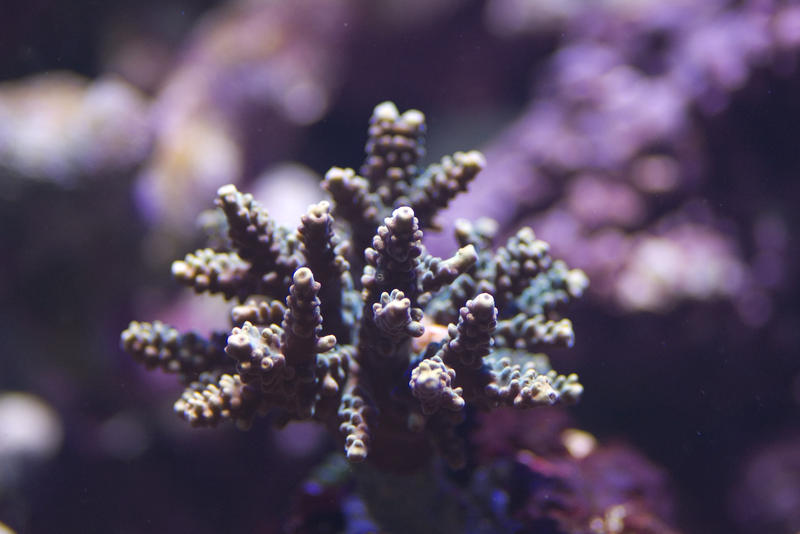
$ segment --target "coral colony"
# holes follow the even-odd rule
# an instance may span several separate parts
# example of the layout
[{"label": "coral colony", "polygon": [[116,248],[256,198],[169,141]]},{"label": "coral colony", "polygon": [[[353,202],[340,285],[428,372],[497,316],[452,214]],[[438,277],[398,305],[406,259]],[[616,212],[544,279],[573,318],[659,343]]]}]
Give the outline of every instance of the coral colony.
[{"label": "coral colony", "polygon": [[454,469],[465,464],[465,442],[455,429],[464,418],[466,404],[485,410],[505,405],[519,408],[575,402],[583,391],[576,374],[561,375],[552,370],[542,348],[572,346],[574,336],[570,320],[557,315],[560,307],[581,294],[588,284],[585,274],[551,258],[548,246],[525,227],[494,252],[489,246],[496,227],[487,219],[456,224],[456,237],[461,248],[448,260],[430,255],[422,244],[423,229],[434,228],[434,215],[467,186],[485,164],[480,152],[458,152],[423,170],[417,166],[424,152],[425,117],[415,109],[401,114],[389,101],[376,107],[370,121],[367,157],[359,176],[353,170],[333,167],[322,182],[332,199],[310,206],[296,230],[277,226],[253,197],[228,184],[219,189],[215,204],[226,217],[227,249],[201,249],[172,264],[175,279],[199,293],[221,294],[239,302],[231,311],[232,330],[206,339],[194,333],[182,333],[162,323],[132,322],[121,338],[124,349],[145,366],[178,374],[186,387],[174,410],[193,426],[214,426],[227,419],[246,429],[256,416],[271,413],[279,424],[294,420],[316,420],[339,433],[349,462],[368,462],[383,471],[402,472],[426,465],[436,450]]}]

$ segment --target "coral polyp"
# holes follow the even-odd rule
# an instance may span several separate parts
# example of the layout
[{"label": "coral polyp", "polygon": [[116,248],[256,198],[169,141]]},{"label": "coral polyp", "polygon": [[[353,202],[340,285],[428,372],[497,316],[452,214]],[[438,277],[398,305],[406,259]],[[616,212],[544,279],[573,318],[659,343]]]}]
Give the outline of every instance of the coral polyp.
[{"label": "coral polyp", "polygon": [[588,283],[584,274],[549,256],[549,246],[525,227],[493,251],[494,226],[488,220],[459,221],[455,231],[460,248],[449,259],[430,255],[423,244],[423,231],[433,228],[436,213],[467,186],[486,163],[479,151],[459,152],[423,169],[419,163],[424,154],[425,116],[416,109],[400,114],[392,102],[377,105],[370,121],[366,160],[360,171],[332,167],[321,184],[332,198],[310,206],[295,230],[277,225],[253,197],[228,184],[217,191],[216,206],[224,215],[227,234],[226,250],[201,249],[172,264],[174,279],[200,293],[220,294],[238,302],[231,311],[231,331],[204,338],[197,333],[182,333],[161,323],[132,323],[121,335],[123,348],[147,366],[178,374],[186,387],[174,410],[193,426],[214,426],[225,420],[247,429],[257,416],[272,412],[274,421],[317,420],[338,433],[350,462],[368,461],[383,470],[400,471],[425,465],[437,451],[454,469],[465,464],[465,441],[456,429],[470,407],[487,410],[502,406],[522,408],[578,401],[583,389],[575,374],[561,375],[552,370],[542,349],[571,346],[574,339],[571,321],[559,315],[564,305],[582,294]]}]

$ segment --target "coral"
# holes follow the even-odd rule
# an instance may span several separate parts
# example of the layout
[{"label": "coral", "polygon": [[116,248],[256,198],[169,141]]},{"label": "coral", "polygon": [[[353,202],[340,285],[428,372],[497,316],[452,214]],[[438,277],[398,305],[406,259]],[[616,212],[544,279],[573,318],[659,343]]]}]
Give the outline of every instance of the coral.
[{"label": "coral", "polygon": [[[494,479],[459,511],[472,528],[487,510],[513,522],[527,491],[536,491],[529,532],[554,532],[546,517],[555,507],[552,489],[564,481],[508,460],[527,449],[554,465],[562,454],[545,443],[548,414],[573,414],[605,444],[618,438],[634,444],[678,483],[677,515],[657,517],[691,532],[778,531],[793,527],[790,485],[754,457],[787,458],[775,445],[796,432],[800,390],[797,271],[798,171],[800,3],[793,0],[620,1],[538,0],[355,2],[344,0],[79,3],[60,10],[16,9],[5,13],[0,110],[0,281],[5,352],[0,368],[3,388],[36,394],[56,409],[66,431],[62,453],[20,471],[19,485],[0,487],[0,518],[13,531],[278,532],[293,492],[340,424],[335,397],[331,415],[272,429],[280,408],[245,434],[227,423],[216,431],[195,431],[182,422],[155,415],[181,395],[175,379],[217,386],[183,401],[202,408],[206,398],[219,398],[220,421],[236,389],[237,361],[226,354],[229,308],[236,304],[234,324],[282,325],[286,301],[197,296],[179,284],[164,292],[170,262],[197,248],[240,254],[228,237],[226,216],[212,205],[217,189],[228,182],[253,195],[275,222],[294,230],[307,206],[323,199],[316,171],[299,196],[296,178],[255,177],[285,160],[305,162],[321,174],[334,162],[368,179],[363,206],[369,223],[343,232],[345,206],[331,203],[337,235],[352,244],[346,254],[354,289],[359,290],[366,248],[393,207],[399,181],[379,191],[368,182],[387,177],[380,161],[362,171],[364,106],[381,94],[425,106],[429,131],[420,131],[413,113],[387,133],[401,137],[387,145],[410,162],[396,165],[405,179],[460,147],[480,148],[488,164],[451,203],[470,201],[461,211],[442,212],[431,195],[426,214],[416,187],[407,192],[431,256],[420,256],[433,283],[452,266],[452,231],[443,231],[447,246],[434,249],[432,225],[450,226],[460,217],[491,216],[500,224],[472,223],[479,250],[500,246],[524,224],[553,245],[549,253],[586,272],[593,283],[576,311],[579,344],[556,369],[578,369],[591,395],[577,408],[478,410],[455,368],[433,352],[403,378],[403,401],[415,402],[424,418],[468,417],[452,431],[469,442],[467,469],[451,474],[433,463],[434,485],[449,480],[464,489],[496,462],[512,466],[507,486]],[[454,280],[441,286],[447,293],[416,304],[402,291],[378,299],[381,328],[398,337],[425,328],[411,343],[412,356],[441,341],[474,291]],[[496,326],[494,351],[519,350],[526,362],[530,335],[567,343],[571,336],[558,322],[523,318]],[[356,472],[371,469],[386,436],[359,466],[348,464],[338,444],[332,454],[351,478],[337,487],[350,533],[371,531],[353,524],[356,483],[362,496],[373,488],[409,489],[387,475],[371,486]],[[336,331],[338,345],[357,347],[363,301],[351,291],[342,325],[330,324],[328,284],[320,284],[322,336]],[[630,512],[629,497],[595,506],[569,526],[609,530]],[[133,358],[107,358],[132,317],[164,322],[143,332]],[[342,407],[358,440],[369,441],[368,404],[349,397]],[[614,493],[613,477],[557,499],[568,504]],[[210,504],[231,477],[239,491],[223,510]],[[212,238],[197,246],[195,216],[210,207],[202,219]],[[198,281],[215,272],[202,261],[185,261]],[[481,532],[527,531],[498,520]],[[304,532],[343,532],[344,525],[310,525]],[[534,487],[517,484],[519,472],[533,471]],[[378,195],[389,213],[371,211],[370,195]],[[323,516],[330,508],[329,494],[315,496]],[[498,428],[502,418],[528,442]],[[425,431],[432,448],[450,443]],[[442,509],[416,509],[414,515],[437,516]],[[446,160],[430,181],[448,176]],[[488,459],[480,441],[500,452]],[[637,468],[621,460],[620,474]],[[425,136],[428,156],[416,151]],[[317,268],[301,258],[319,283]],[[581,487],[584,471],[569,479]],[[389,499],[395,510],[407,501]],[[225,286],[224,276],[207,282]]]},{"label": "coral", "polygon": [[796,431],[778,439],[771,439],[759,445],[757,450],[740,466],[736,482],[731,489],[728,499],[730,512],[741,532],[745,533],[766,532],[795,532],[800,526],[800,446],[800,440]]},{"label": "coral", "polygon": [[111,74],[93,81],[65,72],[52,72],[0,84],[0,190],[9,190],[15,181],[48,183],[59,187],[68,188],[127,175],[133,172],[150,152],[151,134],[147,118],[149,102],[133,87]]},{"label": "coral", "polygon": [[0,391],[0,430],[4,436],[0,446],[0,457],[3,467],[0,471],[0,492],[14,491],[14,487],[24,478],[23,474],[34,466],[56,455],[61,447],[64,432],[63,423],[57,412],[46,402],[40,398],[29,393]]},{"label": "coral", "polygon": [[[230,185],[219,188],[215,204],[224,215],[230,250],[201,249],[172,264],[174,278],[199,293],[220,294],[240,302],[231,312],[232,329],[229,335],[215,334],[208,342],[195,333],[182,334],[160,323],[133,323],[122,334],[122,347],[145,365],[180,374],[188,387],[175,405],[176,412],[194,426],[214,426],[227,419],[247,429],[255,417],[273,410],[277,422],[313,419],[338,429],[350,462],[369,461],[389,471],[426,465],[436,448],[454,468],[464,464],[464,446],[455,428],[463,420],[466,404],[485,409],[503,406],[527,407],[575,402],[583,390],[575,375],[557,375],[544,355],[532,356],[532,351],[573,344],[572,323],[557,314],[560,307],[581,294],[588,283],[585,275],[550,257],[548,245],[526,227],[495,252],[488,248],[487,223],[459,223],[457,235],[461,248],[448,260],[431,256],[421,243],[423,228],[432,227],[434,215],[471,181],[485,163],[480,152],[459,152],[422,171],[417,162],[423,153],[424,117],[418,110],[399,114],[392,102],[378,105],[371,118],[363,178],[350,169],[331,168],[323,184],[334,200],[311,205],[295,231],[277,225],[253,198]],[[429,338],[423,346],[413,341],[423,335],[426,320],[448,325],[442,339]]]},{"label": "coral", "polygon": [[[684,301],[732,301],[746,325],[765,325],[775,290],[755,257],[762,254],[755,238],[760,222],[774,216],[774,207],[753,202],[750,184],[758,174],[750,153],[746,164],[721,165],[715,158],[713,125],[749,85],[758,93],[765,69],[787,75],[796,63],[798,7],[792,3],[751,1],[665,2],[520,2],[516,0],[493,0],[486,3],[486,25],[499,36],[550,35],[559,42],[556,52],[539,67],[544,73],[523,113],[485,150],[493,165],[477,180],[470,192],[451,206],[446,221],[476,209],[498,220],[504,233],[524,220],[554,244],[554,253],[585,270],[593,281],[592,294],[626,312],[667,312]],[[681,265],[682,273],[665,278],[659,268],[644,258],[654,251]],[[716,256],[711,264],[700,251],[709,247]],[[722,157],[726,160],[737,147],[725,146]],[[735,138],[727,125],[720,129],[721,136]],[[787,258],[776,254],[774,263],[785,266]]]},{"label": "coral", "polygon": [[[631,533],[646,534],[678,534],[671,526],[675,521],[674,501],[667,473],[631,447],[620,443],[601,443],[591,434],[571,427],[568,414],[553,407],[537,414],[515,414],[507,409],[480,415],[473,442],[481,459],[470,483],[471,491],[493,505],[492,521],[496,524],[510,523],[513,527],[505,527],[501,531],[615,534]],[[496,532],[502,529],[494,528],[483,532]]]}]

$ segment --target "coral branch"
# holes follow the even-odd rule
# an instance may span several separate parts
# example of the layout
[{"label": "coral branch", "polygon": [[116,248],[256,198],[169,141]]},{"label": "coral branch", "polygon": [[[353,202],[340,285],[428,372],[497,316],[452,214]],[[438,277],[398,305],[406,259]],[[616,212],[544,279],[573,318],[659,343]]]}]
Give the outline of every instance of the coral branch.
[{"label": "coral branch", "polygon": [[433,256],[428,255],[420,264],[420,274],[419,278],[420,292],[430,293],[439,291],[442,287],[451,283],[460,275],[468,271],[477,262],[477,254],[474,246],[470,244],[459,249],[454,256],[446,260]]},{"label": "coral branch", "polygon": [[241,327],[245,322],[249,322],[255,325],[262,326],[267,326],[273,324],[279,324],[282,320],[285,313],[285,306],[276,300],[265,300],[262,298],[249,298],[242,304],[233,307],[231,311],[231,321],[233,325]]},{"label": "coral branch", "polygon": [[348,460],[352,462],[363,462],[368,456],[370,445],[370,432],[367,420],[372,410],[367,402],[358,391],[353,391],[343,395],[338,414],[341,423],[339,427],[340,431],[345,437],[345,452]]},{"label": "coral branch", "polygon": [[488,399],[497,404],[511,405],[518,408],[526,408],[542,405],[552,405],[558,403],[570,404],[576,402],[582,393],[583,387],[578,381],[577,375],[573,374],[566,376],[560,375],[549,369],[537,369],[537,362],[526,357],[527,353],[514,352],[507,355],[493,358],[491,373],[492,377],[491,383],[486,386],[485,393]]},{"label": "coral branch", "polygon": [[410,192],[411,181],[418,173],[417,165],[424,152],[425,116],[417,110],[409,110],[400,115],[394,103],[384,102],[376,107],[370,120],[369,137],[366,147],[367,157],[361,172],[371,183],[384,203],[389,206],[397,206],[400,199],[407,199]]},{"label": "coral branch", "polygon": [[402,207],[395,210],[378,229],[373,239],[371,248],[367,248],[365,252],[366,265],[361,281],[366,290],[365,303],[370,306],[378,300],[382,292],[398,288],[414,303],[417,295],[416,270],[418,259],[422,251],[421,239],[422,234],[412,208]]},{"label": "coral branch", "polygon": [[420,221],[420,226],[424,228],[433,227],[433,218],[436,213],[447,207],[451,200],[460,193],[466,191],[469,184],[485,166],[485,158],[479,151],[457,152],[452,156],[446,156],[442,159],[440,164],[432,166],[414,182],[414,186],[409,195],[409,203]]},{"label": "coral branch", "polygon": [[382,214],[387,210],[378,196],[370,192],[369,182],[361,176],[357,176],[354,170],[333,167],[326,173],[322,186],[332,197],[335,203],[334,214],[349,223],[351,229],[353,245],[359,250],[363,250],[368,247],[371,242],[375,230],[380,224]]},{"label": "coral branch", "polygon": [[291,280],[291,275],[300,263],[295,251],[297,244],[296,238],[284,229],[276,227],[265,209],[260,206],[250,194],[242,194],[232,184],[220,188],[217,193],[216,204],[224,213],[228,222],[230,238],[240,257],[251,263],[253,274],[262,280],[263,288],[268,289],[271,296],[283,295]]},{"label": "coral branch", "polygon": [[250,386],[243,383],[239,375],[222,374],[218,380],[214,380],[211,375],[202,375],[199,380],[192,383],[174,405],[174,410],[183,418],[193,426],[215,426],[225,420],[234,421],[239,428],[248,429],[260,408],[260,395]]},{"label": "coral branch", "polygon": [[139,322],[131,322],[129,326],[121,335],[121,342],[123,349],[132,355],[135,360],[145,365],[147,369],[159,368],[167,372],[180,374],[185,382],[193,381],[203,372],[210,371],[221,366],[224,362],[223,343],[224,335],[215,335],[208,341],[192,331],[183,335],[177,330],[159,321],[153,323]]},{"label": "coral branch", "polygon": [[286,366],[286,360],[280,349],[280,329],[273,325],[262,330],[246,321],[241,328],[234,328],[230,336],[225,351],[228,356],[237,362],[236,368],[241,379],[244,383],[255,383],[262,392],[272,392],[283,379]]},{"label": "coral branch", "polygon": [[455,378],[456,372],[445,364],[438,355],[432,358],[423,360],[413,369],[409,385],[413,394],[421,403],[423,413],[427,415],[433,414],[441,408],[453,411],[461,410],[464,406],[465,402],[462,396],[463,388],[451,388],[452,382]]},{"label": "coral branch", "polygon": [[385,292],[381,294],[380,302],[373,304],[374,321],[381,333],[395,344],[399,343],[410,337],[420,337],[424,332],[424,326],[419,322],[422,318],[422,310],[418,308],[412,308],[410,300],[400,291],[395,289],[391,294]]},{"label": "coral branch", "polygon": [[460,318],[457,325],[450,325],[448,330],[449,340],[443,345],[438,354],[445,363],[457,368],[480,369],[483,364],[482,358],[489,354],[493,342],[492,335],[496,326],[497,310],[494,305],[494,300],[492,296],[486,293],[482,293],[474,299],[467,301],[466,305],[459,310]]},{"label": "coral branch", "polygon": [[227,300],[234,297],[242,299],[250,294],[257,293],[259,288],[258,279],[252,276],[249,263],[243,260],[235,253],[216,252],[207,248],[188,254],[183,261],[175,261],[172,265],[172,274],[177,281],[193,289],[198,293],[223,294]]},{"label": "coral branch", "polygon": [[282,325],[284,333],[281,342],[288,364],[295,368],[307,366],[315,362],[316,353],[328,351],[336,345],[336,338],[332,335],[320,337],[322,318],[319,310],[320,302],[317,295],[321,286],[316,282],[310,269],[304,267],[297,270],[293,277],[293,281],[287,301],[287,309]]},{"label": "coral branch", "polygon": [[228,232],[230,238],[243,258],[266,267],[273,266],[280,255],[281,251],[275,236],[275,227],[266,210],[259,205],[250,194],[244,194],[240,192],[232,184],[220,188],[217,193],[216,205],[223,211],[228,222]]},{"label": "coral branch", "polygon": [[339,248],[347,248],[340,244],[333,230],[334,219],[330,214],[330,204],[326,201],[310,206],[306,214],[302,217],[298,232],[301,243],[300,249],[306,259],[306,263],[322,286],[319,295],[321,312],[323,319],[323,331],[333,333],[342,342],[349,343],[350,333],[345,323],[347,311],[342,304],[347,293],[352,291],[352,279],[349,273],[350,266]]},{"label": "coral branch", "polygon": [[570,319],[547,320],[541,315],[530,317],[524,313],[520,313],[511,319],[499,321],[494,339],[498,348],[511,348],[531,352],[535,352],[545,347],[571,347],[574,342],[574,333]]}]

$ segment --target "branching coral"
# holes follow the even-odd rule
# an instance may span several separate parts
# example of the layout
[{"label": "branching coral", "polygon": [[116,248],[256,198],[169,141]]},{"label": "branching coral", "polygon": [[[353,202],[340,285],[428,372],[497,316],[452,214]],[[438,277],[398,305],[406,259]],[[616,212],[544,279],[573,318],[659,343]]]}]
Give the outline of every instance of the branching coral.
[{"label": "branching coral", "polygon": [[[401,113],[389,102],[376,106],[370,124],[366,161],[359,176],[351,169],[331,168],[322,184],[334,201],[311,205],[295,231],[278,226],[252,197],[230,185],[219,188],[216,203],[226,219],[229,250],[202,249],[173,264],[174,278],[198,292],[220,294],[240,301],[232,310],[230,335],[216,334],[208,341],[193,333],[181,334],[166,325],[133,322],[122,334],[122,346],[143,364],[179,374],[188,387],[175,405],[175,411],[194,426],[213,426],[226,419],[248,428],[255,417],[273,411],[278,422],[313,419],[338,430],[350,462],[369,461],[380,468],[395,471],[422,466],[437,449],[453,468],[464,464],[464,446],[456,430],[468,404],[485,410],[506,405],[520,408],[575,402],[583,391],[576,375],[562,376],[551,369],[546,356],[533,353],[549,347],[572,345],[572,323],[557,314],[560,307],[581,294],[588,283],[584,274],[550,258],[548,245],[524,228],[494,253],[489,246],[494,228],[488,221],[458,223],[456,232],[461,248],[449,259],[431,256],[421,242],[423,229],[432,227],[435,214],[466,188],[485,163],[480,152],[458,152],[421,171],[419,161],[424,152],[425,117],[418,110]],[[443,335],[424,335],[426,328]]]}]

